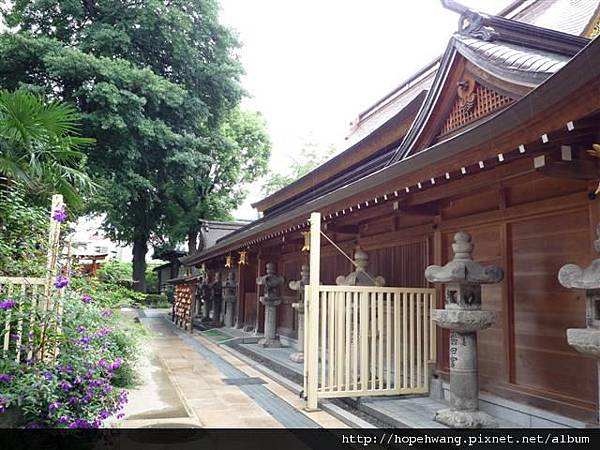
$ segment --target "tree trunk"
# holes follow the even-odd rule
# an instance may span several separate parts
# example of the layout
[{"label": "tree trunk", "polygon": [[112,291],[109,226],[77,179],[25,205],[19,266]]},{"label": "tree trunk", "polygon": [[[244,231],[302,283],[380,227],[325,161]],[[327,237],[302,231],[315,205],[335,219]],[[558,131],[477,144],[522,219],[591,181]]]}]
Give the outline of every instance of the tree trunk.
[{"label": "tree trunk", "polygon": [[193,229],[188,234],[188,254],[193,254],[204,250],[204,237],[201,230]]},{"label": "tree trunk", "polygon": [[198,232],[194,230],[193,230],[188,233],[188,254],[190,255],[194,254],[197,250],[197,242]]},{"label": "tree trunk", "polygon": [[147,239],[143,238],[134,239],[133,248],[133,270],[134,290],[141,292],[146,292],[146,282],[145,277],[146,263],[145,258],[147,251]]}]

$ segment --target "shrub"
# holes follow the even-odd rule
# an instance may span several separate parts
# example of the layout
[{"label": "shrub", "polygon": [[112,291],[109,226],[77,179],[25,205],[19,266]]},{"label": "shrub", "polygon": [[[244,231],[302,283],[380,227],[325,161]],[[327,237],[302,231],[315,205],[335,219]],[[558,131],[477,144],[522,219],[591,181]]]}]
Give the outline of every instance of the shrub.
[{"label": "shrub", "polygon": [[145,294],[134,291],[128,287],[121,285],[122,280],[111,276],[103,278],[96,278],[88,276],[79,276],[72,279],[72,287],[77,290],[82,292],[86,292],[94,298],[96,303],[108,307],[115,307],[121,305],[128,305],[144,300]]},{"label": "shrub", "polygon": [[163,293],[159,294],[146,294],[144,301],[141,305],[142,306],[160,308],[170,307],[171,304],[167,296]]},{"label": "shrub", "polygon": [[132,263],[128,262],[113,260],[109,260],[101,265],[97,272],[97,276],[99,280],[105,283],[114,285],[118,284],[125,285],[132,283]]},{"label": "shrub", "polygon": [[0,177],[0,196],[2,200],[0,204],[0,275],[7,276],[39,276],[44,274],[46,255],[45,243],[48,238],[48,212],[43,208],[29,205],[25,196],[24,188],[18,183]]},{"label": "shrub", "polygon": [[[129,387],[135,380],[136,349],[138,344],[137,332],[124,327],[118,313],[98,305],[92,297],[81,297],[73,291],[64,297],[63,331],[59,337],[60,353],[55,363],[40,361],[29,361],[25,364],[17,364],[6,359],[0,360],[0,414],[10,407],[21,411],[25,425],[29,427],[88,428],[99,427],[111,415],[121,416],[121,410],[127,400],[127,391],[119,388]],[[11,311],[10,321],[18,322],[22,308]],[[9,310],[0,310],[0,321],[4,323]],[[44,322],[38,322],[37,327],[41,327]]]},{"label": "shrub", "polygon": [[158,274],[153,269],[158,266],[155,264],[149,264],[146,268],[145,274],[146,284],[146,293],[158,294]]}]

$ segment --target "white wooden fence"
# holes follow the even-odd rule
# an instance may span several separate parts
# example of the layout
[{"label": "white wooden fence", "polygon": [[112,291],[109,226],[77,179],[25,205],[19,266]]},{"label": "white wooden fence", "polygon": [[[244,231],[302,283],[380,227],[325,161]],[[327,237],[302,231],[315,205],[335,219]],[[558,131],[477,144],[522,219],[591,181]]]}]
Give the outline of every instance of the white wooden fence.
[{"label": "white wooden fence", "polygon": [[[17,363],[22,362],[23,358],[54,360],[58,354],[59,348],[56,337],[61,334],[64,288],[57,292],[53,289],[52,284],[58,273],[58,263],[60,244],[60,223],[50,218],[47,259],[47,268],[46,277],[0,277],[0,301],[10,299],[16,302],[14,307],[6,310],[5,315],[4,326],[0,323],[1,330],[0,339],[1,357],[5,359],[14,359]],[[64,208],[62,195],[57,194],[52,197],[50,216],[56,211]]]},{"label": "white wooden fence", "polygon": [[309,411],[317,408],[318,398],[373,396],[428,393],[429,388],[430,367],[436,358],[435,327],[430,313],[436,306],[436,289],[363,286],[335,286],[319,284],[320,246],[320,215],[314,212],[311,216],[310,283],[305,289],[304,391]]},{"label": "white wooden fence", "polygon": [[309,408],[314,409],[318,398],[371,396],[427,393],[429,389],[429,368],[436,358],[435,329],[430,312],[435,306],[435,289],[425,289],[345,286],[317,286],[315,295],[310,285],[306,292],[308,299],[305,338],[305,391]]}]

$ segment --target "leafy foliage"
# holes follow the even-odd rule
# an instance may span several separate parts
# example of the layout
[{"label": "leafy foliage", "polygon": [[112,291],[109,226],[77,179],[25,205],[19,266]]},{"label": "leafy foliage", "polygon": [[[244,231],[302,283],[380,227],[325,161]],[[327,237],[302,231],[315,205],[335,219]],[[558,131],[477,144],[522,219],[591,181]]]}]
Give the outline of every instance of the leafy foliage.
[{"label": "leafy foliage", "polygon": [[144,290],[145,255],[150,241],[178,240],[196,232],[198,218],[225,218],[229,210],[242,200],[240,184],[263,172],[269,150],[268,140],[259,116],[240,113],[236,108],[243,94],[238,82],[242,69],[235,52],[239,45],[233,33],[218,22],[218,3],[213,0],[145,0],[137,2],[110,1],[96,2],[69,0],[18,0],[6,5],[4,13],[8,24],[20,31],[0,35],[0,85],[9,88],[25,86],[76,104],[82,114],[84,133],[96,139],[96,146],[87,152],[90,167],[101,188],[91,208],[106,213],[105,227],[113,239],[134,244],[134,277],[140,290]]},{"label": "leafy foliage", "polygon": [[41,204],[50,193],[61,193],[72,206],[79,206],[81,202],[81,193],[89,193],[93,185],[85,171],[85,155],[80,151],[87,145],[91,144],[94,140],[78,136],[80,116],[73,106],[56,101],[46,101],[43,97],[21,89],[11,92],[4,90],[0,91],[0,174],[22,182],[27,185],[29,194],[42,199]]},{"label": "leafy foliage", "polygon": [[45,270],[48,217],[48,212],[42,207],[32,206],[27,202],[24,188],[21,183],[4,179],[0,181],[5,183],[0,188],[0,195],[2,199],[0,203],[0,276],[42,276]]},{"label": "leafy foliage", "polygon": [[[180,154],[171,160],[173,170],[181,175],[167,186],[167,193],[172,200],[167,207],[167,228],[164,234],[174,242],[180,242],[187,238],[190,252],[202,250],[202,242],[196,240],[201,228],[199,218],[210,220],[232,220],[230,211],[238,207],[246,195],[244,184],[255,180],[266,173],[266,167],[270,152],[271,145],[264,120],[259,113],[243,111],[235,108],[228,116],[227,120],[220,126],[219,134],[213,138],[214,145],[207,149],[207,155]],[[212,155],[213,151],[219,153],[216,164]]]},{"label": "leafy foliage", "polygon": [[288,168],[291,170],[286,173],[276,172],[270,171],[262,187],[262,192],[266,197],[281,189],[307,174],[331,158],[335,152],[335,148],[332,146],[323,151],[318,149],[316,145],[312,143],[307,143],[297,157],[293,158],[293,164]]}]

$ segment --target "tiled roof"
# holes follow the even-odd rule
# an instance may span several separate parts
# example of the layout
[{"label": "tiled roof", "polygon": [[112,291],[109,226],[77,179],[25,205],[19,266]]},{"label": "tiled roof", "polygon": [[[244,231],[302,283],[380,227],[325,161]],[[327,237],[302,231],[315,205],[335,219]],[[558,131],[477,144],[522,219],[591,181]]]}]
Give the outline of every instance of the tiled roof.
[{"label": "tiled roof", "polygon": [[418,78],[410,80],[406,85],[399,89],[392,95],[373,108],[361,114],[358,121],[354,126],[346,140],[347,147],[350,147],[363,139],[389,120],[397,114],[411,102],[423,91],[429,89],[434,79],[439,63],[436,62]]},{"label": "tiled roof", "polygon": [[490,42],[458,34],[453,36],[457,50],[468,59],[486,71],[502,79],[528,85],[535,86],[560,69],[570,60],[569,56],[537,50],[501,42]]},{"label": "tiled roof", "polygon": [[575,35],[582,35],[600,5],[600,0],[530,0],[525,2],[521,8],[513,14],[506,14],[507,18],[541,27]]}]

